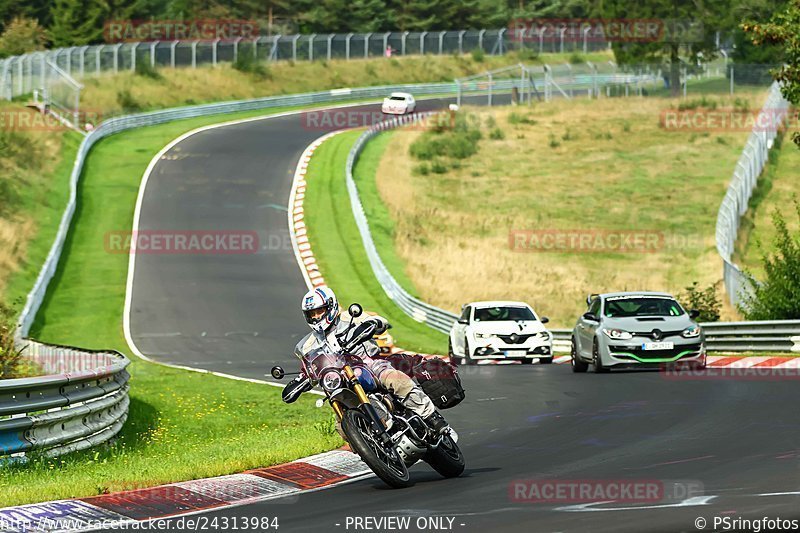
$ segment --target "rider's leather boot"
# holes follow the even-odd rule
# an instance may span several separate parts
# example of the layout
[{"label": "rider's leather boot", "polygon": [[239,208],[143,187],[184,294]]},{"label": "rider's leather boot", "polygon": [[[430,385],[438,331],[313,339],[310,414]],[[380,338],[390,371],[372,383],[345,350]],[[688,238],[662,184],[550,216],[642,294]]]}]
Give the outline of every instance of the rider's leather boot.
[{"label": "rider's leather boot", "polygon": [[444,418],[439,412],[435,411],[434,413],[425,419],[425,421],[435,434],[440,435],[446,430],[449,426],[447,422]]}]

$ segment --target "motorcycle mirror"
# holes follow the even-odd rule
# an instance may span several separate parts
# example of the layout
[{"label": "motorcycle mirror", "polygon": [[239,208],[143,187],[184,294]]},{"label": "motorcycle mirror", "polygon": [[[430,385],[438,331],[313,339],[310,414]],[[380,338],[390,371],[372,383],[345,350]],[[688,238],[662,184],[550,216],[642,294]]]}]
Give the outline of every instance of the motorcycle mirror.
[{"label": "motorcycle mirror", "polygon": [[362,306],[356,303],[354,303],[349,306],[348,311],[351,317],[358,317],[362,315],[363,311],[363,310]]},{"label": "motorcycle mirror", "polygon": [[271,374],[274,378],[279,380],[283,378],[285,375],[285,373],[281,366],[274,366],[271,370]]}]

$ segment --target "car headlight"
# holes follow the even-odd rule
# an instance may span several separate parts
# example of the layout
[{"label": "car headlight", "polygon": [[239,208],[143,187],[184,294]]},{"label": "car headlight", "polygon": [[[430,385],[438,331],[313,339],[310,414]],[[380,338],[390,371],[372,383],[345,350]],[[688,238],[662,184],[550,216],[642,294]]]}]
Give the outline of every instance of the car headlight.
[{"label": "car headlight", "polygon": [[487,333],[475,333],[475,337],[483,339],[484,338],[490,338],[494,335],[493,334]]},{"label": "car headlight", "polygon": [[610,338],[616,340],[626,340],[630,339],[634,336],[629,332],[617,329],[611,329],[603,328],[603,332]]},{"label": "car headlight", "polygon": [[685,338],[694,338],[699,336],[701,331],[699,326],[693,325],[683,330],[682,335]]},{"label": "car headlight", "polygon": [[327,391],[331,392],[338,389],[342,383],[342,379],[341,374],[337,371],[333,370],[327,372],[322,376],[321,383],[323,388]]},{"label": "car headlight", "polygon": [[542,332],[540,332],[536,335],[540,338],[546,340],[550,338],[550,334],[548,332],[544,331]]}]

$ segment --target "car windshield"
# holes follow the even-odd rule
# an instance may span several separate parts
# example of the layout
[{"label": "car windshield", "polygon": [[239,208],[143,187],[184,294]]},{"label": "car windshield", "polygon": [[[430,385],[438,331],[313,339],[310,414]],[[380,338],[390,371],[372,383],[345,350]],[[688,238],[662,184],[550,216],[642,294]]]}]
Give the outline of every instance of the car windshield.
[{"label": "car windshield", "polygon": [[680,305],[674,300],[669,298],[637,297],[606,301],[604,312],[605,317],[624,317],[647,316],[682,316],[684,312]]},{"label": "car windshield", "polygon": [[525,307],[515,307],[500,306],[496,307],[476,308],[474,322],[501,321],[537,320],[531,309]]},{"label": "car windshield", "polygon": [[390,96],[389,100],[400,101],[405,101],[406,99],[405,97],[401,96]]}]

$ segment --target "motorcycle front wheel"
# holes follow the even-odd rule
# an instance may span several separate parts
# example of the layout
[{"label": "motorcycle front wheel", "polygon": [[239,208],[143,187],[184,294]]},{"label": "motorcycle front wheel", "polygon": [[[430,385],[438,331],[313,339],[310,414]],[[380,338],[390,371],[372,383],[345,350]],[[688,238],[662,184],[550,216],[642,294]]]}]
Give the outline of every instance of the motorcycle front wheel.
[{"label": "motorcycle front wheel", "polygon": [[378,477],[393,488],[404,488],[412,485],[408,468],[394,447],[387,449],[373,432],[370,420],[368,416],[355,408],[345,411],[342,423],[342,427],[352,448]]},{"label": "motorcycle front wheel", "polygon": [[465,461],[462,453],[457,444],[450,435],[445,435],[437,448],[429,451],[426,455],[424,459],[431,467],[444,477],[449,478],[461,476],[465,468]]}]

